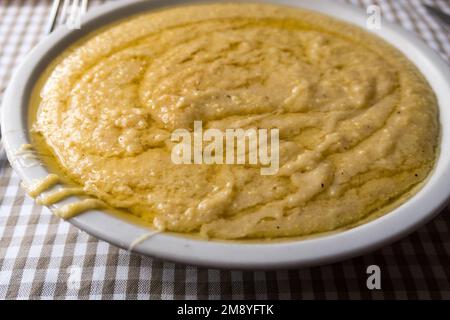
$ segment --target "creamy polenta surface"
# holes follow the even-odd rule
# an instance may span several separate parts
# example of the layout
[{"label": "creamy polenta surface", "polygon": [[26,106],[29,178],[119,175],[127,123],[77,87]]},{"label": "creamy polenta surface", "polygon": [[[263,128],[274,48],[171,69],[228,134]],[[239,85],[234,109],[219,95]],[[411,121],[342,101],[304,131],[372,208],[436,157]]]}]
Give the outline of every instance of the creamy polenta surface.
[{"label": "creamy polenta surface", "polygon": [[[379,39],[358,28],[319,14],[285,7],[256,4],[210,4],[175,8],[133,17],[93,34],[67,50],[52,67],[40,91],[39,108],[32,124],[33,134],[43,141],[58,165],[60,173],[78,185],[55,194],[57,200],[71,193],[88,195],[96,200],[82,200],[81,209],[103,206],[124,210],[150,223],[158,230],[200,234],[206,237],[223,239],[272,238],[305,235],[336,230],[359,222],[372,215],[380,215],[399,205],[414,193],[432,169],[436,156],[439,132],[436,101],[433,92],[416,68],[396,50]],[[276,175],[260,175],[260,165],[204,164],[174,164],[171,160],[171,132],[180,128],[192,130],[194,121],[202,121],[204,127],[225,130],[231,128],[279,128],[280,146],[280,165]]]}]

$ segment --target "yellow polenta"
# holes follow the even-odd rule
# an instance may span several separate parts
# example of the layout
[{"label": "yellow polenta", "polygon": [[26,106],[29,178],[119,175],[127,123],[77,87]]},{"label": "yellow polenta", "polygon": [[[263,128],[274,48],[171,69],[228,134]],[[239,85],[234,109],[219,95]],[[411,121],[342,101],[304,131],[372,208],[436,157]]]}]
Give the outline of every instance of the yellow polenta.
[{"label": "yellow polenta", "polygon": [[[33,128],[45,141],[64,173],[83,188],[85,193],[100,199],[111,207],[123,209],[153,224],[158,229],[179,232],[196,232],[209,237],[227,239],[296,236],[335,230],[398,205],[427,177],[435,161],[439,132],[436,101],[433,92],[418,71],[404,56],[384,42],[364,31],[320,14],[284,7],[255,4],[214,4],[174,8],[134,17],[98,32],[68,50],[54,67],[41,91],[40,105]],[[280,129],[280,167],[277,175],[261,176],[259,165],[176,165],[171,160],[171,133],[178,128],[191,129],[196,120],[203,121],[204,128],[255,128]]]}]

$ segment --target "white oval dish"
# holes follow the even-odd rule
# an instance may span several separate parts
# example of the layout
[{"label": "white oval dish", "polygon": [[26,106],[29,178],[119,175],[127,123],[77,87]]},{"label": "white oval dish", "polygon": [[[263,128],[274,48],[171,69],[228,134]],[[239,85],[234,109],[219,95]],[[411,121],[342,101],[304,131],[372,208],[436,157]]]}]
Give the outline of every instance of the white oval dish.
[{"label": "white oval dish", "polygon": [[[323,264],[358,255],[373,250],[398,239],[411,232],[430,219],[444,206],[450,195],[450,146],[450,68],[441,58],[417,38],[397,26],[383,20],[381,30],[376,33],[403,52],[422,72],[435,92],[439,102],[441,131],[441,150],[434,171],[423,188],[404,204],[384,216],[373,221],[346,231],[305,240],[274,243],[240,243],[197,240],[171,234],[157,234],[135,246],[133,250],[139,253],[173,261],[222,268],[268,269]],[[176,0],[156,0],[152,1],[122,1],[110,3],[94,9],[85,17],[82,30],[71,30],[61,27],[43,40],[27,57],[17,69],[8,87],[3,101],[1,125],[5,148],[9,159],[13,167],[26,184],[49,175],[47,169],[42,165],[27,167],[15,160],[15,154],[23,144],[29,143],[27,123],[27,113],[31,92],[39,76],[52,60],[73,42],[99,27],[128,16],[145,11],[175,5],[198,2],[218,2],[220,1]],[[72,224],[94,236],[127,249],[138,238],[149,233],[148,229],[125,221],[101,211],[92,210],[69,220]],[[352,7],[325,0],[316,1],[300,0],[280,0],[276,1],[262,1],[311,9],[365,28],[367,16],[364,12]],[[75,200],[71,198],[59,203],[54,208]]]}]

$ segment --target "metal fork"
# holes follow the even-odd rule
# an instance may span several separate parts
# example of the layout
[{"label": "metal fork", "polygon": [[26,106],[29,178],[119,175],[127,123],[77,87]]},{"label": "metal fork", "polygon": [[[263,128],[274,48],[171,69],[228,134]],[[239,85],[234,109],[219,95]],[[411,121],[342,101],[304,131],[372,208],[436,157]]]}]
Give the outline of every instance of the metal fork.
[{"label": "metal fork", "polygon": [[[61,9],[61,0],[54,0],[53,3],[48,23],[46,29],[46,34],[51,33],[54,29],[59,19],[61,24],[65,24],[68,28],[73,29],[78,29],[82,26],[80,25],[81,21],[80,18],[87,12],[88,4],[88,0],[64,0]],[[58,15],[61,10],[61,12],[58,20]]]}]

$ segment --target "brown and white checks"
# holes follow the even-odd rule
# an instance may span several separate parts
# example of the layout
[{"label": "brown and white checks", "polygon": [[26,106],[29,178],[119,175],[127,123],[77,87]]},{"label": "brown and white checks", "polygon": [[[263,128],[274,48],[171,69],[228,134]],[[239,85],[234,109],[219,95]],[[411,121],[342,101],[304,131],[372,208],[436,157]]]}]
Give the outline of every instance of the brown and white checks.
[{"label": "brown and white checks", "polygon": [[[331,265],[311,268],[264,272],[230,271],[200,268],[171,263],[130,253],[89,236],[56,217],[47,209],[33,203],[20,187],[18,178],[6,162],[0,162],[0,298],[5,299],[215,299],[361,299],[450,298],[450,208],[446,208],[438,217],[407,238],[371,254]],[[51,6],[51,1],[1,0],[0,5],[0,99],[15,66],[20,63],[24,56],[42,37]],[[432,4],[450,13],[450,0],[338,0],[352,3],[363,8],[374,3],[380,5],[384,17],[417,34],[446,60],[450,62],[450,41],[448,32],[425,11],[423,3]],[[381,290],[368,290],[366,286],[366,267],[375,263],[381,267]],[[81,282],[79,288],[71,286],[73,272],[80,272]],[[90,0],[91,7],[103,2]]]}]

